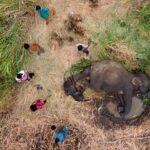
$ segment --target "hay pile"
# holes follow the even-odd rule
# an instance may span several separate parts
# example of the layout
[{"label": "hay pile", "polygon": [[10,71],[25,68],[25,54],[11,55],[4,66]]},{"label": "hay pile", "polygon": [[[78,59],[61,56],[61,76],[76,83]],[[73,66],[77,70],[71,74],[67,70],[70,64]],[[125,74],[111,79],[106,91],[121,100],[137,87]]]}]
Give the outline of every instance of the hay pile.
[{"label": "hay pile", "polygon": [[69,14],[67,19],[65,21],[65,26],[66,28],[69,32],[72,31],[77,34],[81,36],[84,36],[85,32],[84,28],[78,23],[81,23],[82,21],[82,17],[78,14],[70,13],[72,14]]}]

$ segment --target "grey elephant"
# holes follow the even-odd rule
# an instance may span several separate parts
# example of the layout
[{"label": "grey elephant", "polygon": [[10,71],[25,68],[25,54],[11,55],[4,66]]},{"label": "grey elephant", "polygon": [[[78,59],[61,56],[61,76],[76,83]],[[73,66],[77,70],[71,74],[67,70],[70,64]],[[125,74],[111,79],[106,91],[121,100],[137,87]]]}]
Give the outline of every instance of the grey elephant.
[{"label": "grey elephant", "polygon": [[[131,73],[129,72],[119,64],[113,61],[108,60],[104,60],[104,61],[95,62],[90,66],[81,72],[74,75],[71,78],[74,83],[82,79],[89,77],[88,83],[90,88],[98,92],[102,90],[106,91],[107,92],[112,92],[118,95],[118,99],[120,100],[120,105],[117,110],[121,113],[128,114],[130,111],[132,103],[132,98],[134,94],[138,93],[147,96],[150,100],[150,80],[146,75],[141,72],[137,72]],[[81,101],[83,98],[83,89],[81,93],[80,90],[73,85],[69,77],[64,83],[64,89],[66,94],[71,95],[72,95],[75,100]]]}]

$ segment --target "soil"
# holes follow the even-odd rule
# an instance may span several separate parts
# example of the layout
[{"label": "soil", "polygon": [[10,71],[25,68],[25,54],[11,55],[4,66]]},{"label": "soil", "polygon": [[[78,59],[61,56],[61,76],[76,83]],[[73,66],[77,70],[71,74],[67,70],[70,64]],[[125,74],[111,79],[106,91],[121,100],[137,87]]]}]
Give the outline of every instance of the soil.
[{"label": "soil", "polygon": [[[114,0],[100,0],[97,9],[89,7],[89,1],[83,0],[69,1],[71,0],[45,0],[45,5],[50,9],[55,9],[56,14],[51,17],[48,25],[36,14],[32,25],[29,30],[29,40],[36,42],[44,48],[45,52],[39,56],[37,54],[33,54],[32,58],[27,65],[25,69],[35,73],[35,77],[29,82],[21,83],[18,90],[16,92],[16,99],[13,111],[9,115],[6,120],[5,116],[0,121],[1,127],[0,147],[3,150],[29,150],[33,149],[40,150],[54,149],[50,142],[45,142],[49,133],[48,131],[48,125],[53,122],[53,118],[57,118],[57,122],[63,124],[66,122],[66,126],[70,125],[77,130],[77,141],[84,135],[83,138],[86,142],[77,142],[76,146],[74,149],[92,150],[123,149],[136,149],[140,150],[149,149],[150,146],[148,136],[150,133],[149,120],[144,120],[140,125],[134,126],[127,126],[106,130],[103,125],[100,127],[95,125],[95,109],[91,104],[92,102],[79,103],[74,101],[70,96],[66,96],[63,91],[64,71],[72,64],[76,63],[79,59],[77,50],[75,48],[75,44],[80,42],[87,43],[90,36],[89,28],[93,27],[96,22],[104,20],[106,18],[111,19],[113,14],[122,14],[127,8],[122,1]],[[66,27],[65,20],[68,20],[68,15],[73,13],[81,15],[82,21],[78,22],[70,33]],[[33,113],[29,109],[30,104],[37,98],[47,99],[47,102],[43,108]],[[84,36],[79,34],[78,34],[81,26],[84,31]],[[143,137],[143,136],[148,138],[140,138],[128,140],[133,137]],[[119,2],[119,9],[111,10],[118,4]],[[37,89],[36,85],[40,85],[41,90]],[[39,4],[44,2],[39,0]],[[68,120],[63,122],[59,120]],[[76,30],[77,26],[80,28]],[[105,120],[104,117],[101,121]],[[111,121],[110,124],[114,124]]]}]

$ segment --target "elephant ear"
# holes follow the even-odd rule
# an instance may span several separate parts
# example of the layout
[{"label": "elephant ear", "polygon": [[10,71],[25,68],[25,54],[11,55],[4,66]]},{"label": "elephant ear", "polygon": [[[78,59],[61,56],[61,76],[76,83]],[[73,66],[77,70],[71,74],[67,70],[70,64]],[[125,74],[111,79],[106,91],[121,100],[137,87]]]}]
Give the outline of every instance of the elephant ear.
[{"label": "elephant ear", "polygon": [[140,78],[136,77],[133,77],[132,81],[131,79],[131,82],[134,86],[138,87],[142,86],[142,80],[141,82]]}]

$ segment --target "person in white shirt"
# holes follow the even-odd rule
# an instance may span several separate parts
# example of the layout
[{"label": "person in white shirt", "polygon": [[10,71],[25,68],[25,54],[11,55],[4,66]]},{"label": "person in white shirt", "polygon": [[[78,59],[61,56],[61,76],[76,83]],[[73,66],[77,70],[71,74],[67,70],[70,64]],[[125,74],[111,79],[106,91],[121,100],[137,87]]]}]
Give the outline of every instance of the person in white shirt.
[{"label": "person in white shirt", "polygon": [[88,48],[89,46],[81,43],[77,43],[79,44],[76,44],[76,48],[77,46],[78,51],[82,51],[84,53],[88,56],[89,54]]},{"label": "person in white shirt", "polygon": [[34,73],[29,73],[25,70],[22,70],[17,74],[15,80],[16,78],[16,81],[20,83],[21,82],[29,80],[28,81],[34,76]]}]

